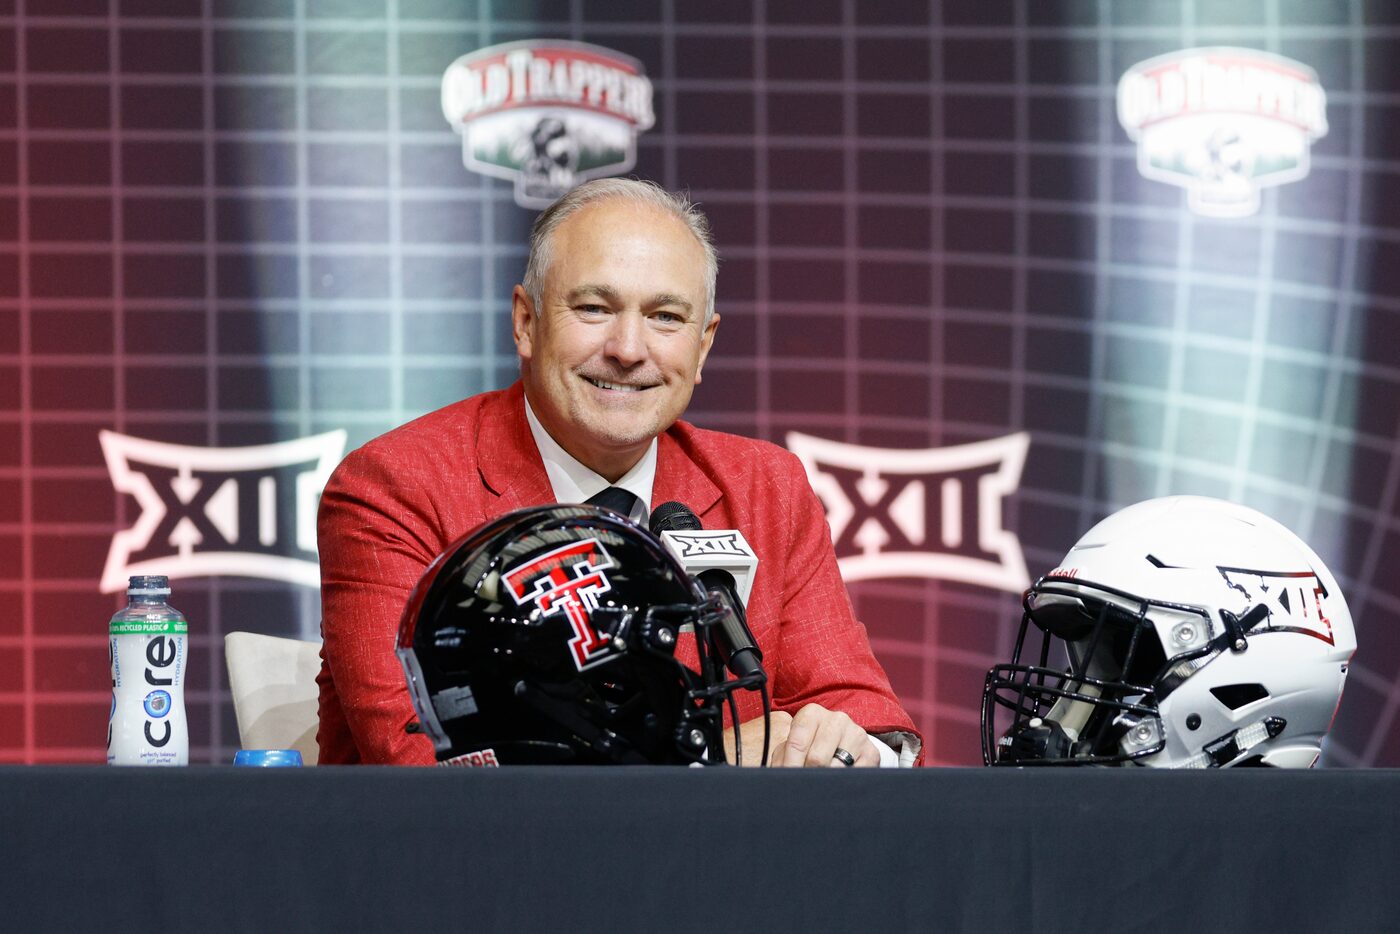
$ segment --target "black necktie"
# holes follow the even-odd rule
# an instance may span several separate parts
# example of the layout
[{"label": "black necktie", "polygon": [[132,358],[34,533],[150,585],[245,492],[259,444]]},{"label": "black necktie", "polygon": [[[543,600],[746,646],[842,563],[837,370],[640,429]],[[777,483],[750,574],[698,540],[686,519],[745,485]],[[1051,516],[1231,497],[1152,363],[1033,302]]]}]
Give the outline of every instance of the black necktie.
[{"label": "black necktie", "polygon": [[645,517],[639,518],[637,514],[642,506],[641,500],[634,494],[622,488],[610,486],[589,498],[586,503],[590,505],[606,508],[616,512],[637,522],[641,522]]}]

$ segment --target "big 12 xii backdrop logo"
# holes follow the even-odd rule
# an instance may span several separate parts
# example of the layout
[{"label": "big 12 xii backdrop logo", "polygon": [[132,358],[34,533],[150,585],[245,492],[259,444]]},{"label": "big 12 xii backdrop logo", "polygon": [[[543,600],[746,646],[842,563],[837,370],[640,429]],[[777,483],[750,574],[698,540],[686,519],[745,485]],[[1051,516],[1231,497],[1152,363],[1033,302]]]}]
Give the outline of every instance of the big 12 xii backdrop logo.
[{"label": "big 12 xii backdrop logo", "polygon": [[315,436],[259,446],[212,448],[163,443],[102,430],[99,437],[114,490],[131,496],[141,511],[132,526],[114,534],[99,587],[109,593],[125,588],[128,576],[157,574],[175,578],[224,575],[264,578],[315,587],[320,586],[315,521],[320,492],[344,454],[347,432],[338,430]]},{"label": "big 12 xii backdrop logo", "polygon": [[842,575],[847,582],[875,578],[920,577],[953,580],[1018,593],[1030,584],[1019,537],[1002,525],[1002,500],[1017,489],[1029,444],[1029,434],[1022,432],[970,444],[916,450],[878,448],[842,443],[793,432],[787,435],[787,446],[802,461],[812,485],[825,506]]}]

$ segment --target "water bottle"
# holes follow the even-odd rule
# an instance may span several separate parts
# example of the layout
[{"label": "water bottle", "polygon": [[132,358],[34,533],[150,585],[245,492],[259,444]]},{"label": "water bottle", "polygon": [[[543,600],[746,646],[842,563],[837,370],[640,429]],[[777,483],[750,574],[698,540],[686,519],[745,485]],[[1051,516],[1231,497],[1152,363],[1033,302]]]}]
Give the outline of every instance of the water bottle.
[{"label": "water bottle", "polygon": [[171,592],[167,576],[133,576],[129,578],[128,606],[113,616],[108,629],[113,691],[108,734],[107,764],[176,766],[188,764],[188,732],[183,695],[188,626],[185,617],[165,601]]}]

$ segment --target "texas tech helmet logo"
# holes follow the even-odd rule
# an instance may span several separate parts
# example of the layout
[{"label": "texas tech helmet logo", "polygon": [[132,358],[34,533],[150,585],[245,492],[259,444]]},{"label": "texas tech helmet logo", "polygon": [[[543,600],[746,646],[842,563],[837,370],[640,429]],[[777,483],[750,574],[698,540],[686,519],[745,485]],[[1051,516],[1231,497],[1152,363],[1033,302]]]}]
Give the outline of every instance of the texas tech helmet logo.
[{"label": "texas tech helmet logo", "polygon": [[503,578],[512,597],[519,606],[531,603],[545,616],[563,613],[575,632],[568,645],[574,662],[579,671],[604,663],[622,654],[606,634],[599,634],[591,624],[591,613],[599,607],[599,597],[611,590],[610,581],[604,571],[616,565],[597,539],[588,539],[558,548],[506,571]]},{"label": "texas tech helmet logo", "polygon": [[133,525],[114,534],[99,587],[104,593],[125,589],[129,575],[163,575],[173,578],[222,575],[255,577],[319,587],[315,519],[319,494],[344,453],[347,432],[339,430],[316,436],[250,447],[210,448],[157,442],[102,430],[100,442],[115,491],[131,496],[141,511]]},{"label": "texas tech helmet logo", "polygon": [[458,58],[444,73],[441,92],[442,114],[462,139],[464,164],[470,171],[515,181],[515,201],[525,208],[542,209],[584,180],[624,173],[634,166],[636,134],[653,126],[652,87],[639,62],[614,51],[582,43],[552,40],[516,42],[485,48]]},{"label": "texas tech helmet logo", "polygon": [[1030,584],[1018,536],[1002,526],[1001,500],[1016,490],[1029,444],[1029,434],[1021,433],[964,445],[918,450],[887,449],[852,445],[789,432],[786,446],[802,461],[812,487],[824,503],[842,576],[846,581],[898,577],[925,577],[961,581],[1019,594]]}]

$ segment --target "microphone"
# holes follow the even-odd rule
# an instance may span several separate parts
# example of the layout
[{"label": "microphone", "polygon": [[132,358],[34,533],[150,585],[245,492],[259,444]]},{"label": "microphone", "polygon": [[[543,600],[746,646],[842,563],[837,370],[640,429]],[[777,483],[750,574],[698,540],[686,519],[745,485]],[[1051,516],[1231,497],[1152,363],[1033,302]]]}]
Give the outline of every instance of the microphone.
[{"label": "microphone", "polygon": [[747,624],[745,603],[751,591],[753,574],[758,562],[757,557],[738,529],[705,531],[698,517],[685,505],[677,502],[667,502],[657,507],[650,519],[650,530],[660,538],[692,576],[699,580],[708,592],[718,596],[724,610],[718,630],[720,654],[730,671],[738,678],[757,676],[767,680],[762,665],[762,651],[757,645]]},{"label": "microphone", "polygon": [[693,577],[711,568],[725,571],[730,575],[741,604],[746,606],[751,594],[753,578],[758,562],[757,557],[739,530],[703,530],[700,520],[687,506],[677,501],[660,504],[653,512],[649,524],[649,530],[660,538]]}]

